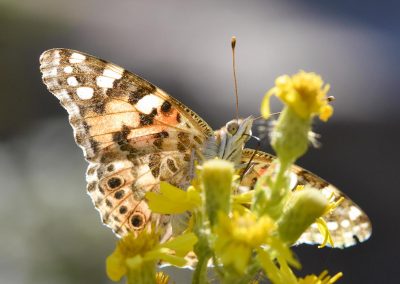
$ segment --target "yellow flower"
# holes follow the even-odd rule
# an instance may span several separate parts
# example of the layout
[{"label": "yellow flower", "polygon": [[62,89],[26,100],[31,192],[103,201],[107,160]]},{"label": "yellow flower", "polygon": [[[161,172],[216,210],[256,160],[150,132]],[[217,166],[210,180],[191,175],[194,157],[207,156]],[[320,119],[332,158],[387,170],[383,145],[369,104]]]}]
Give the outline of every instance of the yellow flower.
[{"label": "yellow flower", "polygon": [[176,266],[184,266],[187,262],[184,257],[188,252],[193,250],[193,246],[197,241],[197,237],[192,233],[184,234],[163,244],[159,244],[160,234],[153,231],[143,231],[136,236],[132,232],[119,241],[115,250],[106,260],[106,269],[108,277],[114,281],[119,281],[124,275],[128,275],[128,284],[130,278],[135,278],[136,283],[149,283],[145,281],[155,281],[155,266],[158,261],[162,260]]},{"label": "yellow flower", "polygon": [[328,104],[328,99],[326,95],[330,88],[329,84],[324,85],[322,78],[318,74],[311,72],[309,73],[302,71],[292,76],[284,75],[277,78],[275,82],[275,86],[267,92],[266,96],[263,101],[261,107],[261,112],[264,118],[268,118],[270,114],[269,100],[272,95],[276,96],[281,100],[289,107],[293,109],[297,114],[304,119],[308,119],[315,115],[319,115],[319,118],[323,121],[327,121],[333,113],[333,109],[331,105]]},{"label": "yellow flower", "polygon": [[156,283],[159,284],[168,284],[170,277],[166,273],[162,272],[157,272],[156,275]]},{"label": "yellow flower", "polygon": [[247,212],[240,216],[236,211],[230,219],[227,215],[220,212],[217,225],[214,227],[214,231],[216,238],[214,245],[215,252],[224,266],[231,266],[239,273],[243,274],[249,262],[253,250],[268,242],[272,232],[277,228],[273,220],[267,216],[264,216],[257,219],[255,215]]},{"label": "yellow flower", "polygon": [[232,204],[233,210],[238,212],[242,214],[242,213],[251,211],[249,209],[252,203],[252,201],[254,197],[254,190],[249,190],[249,191],[237,194],[232,196]]},{"label": "yellow flower", "polygon": [[298,284],[330,284],[334,283],[340,278],[344,275],[340,272],[335,275],[332,277],[328,275],[328,271],[326,270],[325,269],[318,277],[315,275],[309,275],[304,278],[299,278],[298,280]]},{"label": "yellow flower", "polygon": [[308,275],[303,278],[297,278],[292,271],[288,265],[286,260],[282,257],[278,257],[277,260],[278,265],[273,261],[267,253],[263,251],[258,253],[258,257],[261,264],[266,272],[269,279],[275,284],[332,284],[336,282],[340,278],[344,275],[340,272],[332,277],[328,275],[328,271],[323,271],[319,276],[313,275]]},{"label": "yellow flower", "polygon": [[[297,284],[297,279],[290,267],[288,265],[287,261],[282,257],[278,257],[275,262],[267,252],[263,251],[258,251],[258,258],[263,268],[271,282],[275,284]],[[279,265],[276,265],[276,261]]]},{"label": "yellow flower", "polygon": [[154,212],[162,214],[177,214],[182,213],[186,211],[193,211],[201,206],[201,196],[199,192],[194,188],[196,187],[191,186],[185,191],[174,186],[166,182],[162,181],[160,184],[160,193],[152,192],[147,192],[146,195],[150,209]]}]

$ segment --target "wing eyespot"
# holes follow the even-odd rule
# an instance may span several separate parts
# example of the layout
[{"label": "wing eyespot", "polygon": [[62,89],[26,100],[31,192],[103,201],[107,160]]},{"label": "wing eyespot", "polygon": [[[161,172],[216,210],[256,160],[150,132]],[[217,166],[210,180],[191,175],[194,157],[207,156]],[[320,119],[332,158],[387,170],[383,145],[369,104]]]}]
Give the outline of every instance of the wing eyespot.
[{"label": "wing eyespot", "polygon": [[107,188],[107,189],[112,191],[116,190],[122,186],[124,185],[125,181],[121,176],[113,176],[109,178],[108,178],[106,182]]},{"label": "wing eyespot", "polygon": [[144,214],[141,212],[137,211],[131,215],[130,220],[130,224],[131,224],[133,229],[136,230],[140,230],[145,226],[146,222],[146,218]]}]

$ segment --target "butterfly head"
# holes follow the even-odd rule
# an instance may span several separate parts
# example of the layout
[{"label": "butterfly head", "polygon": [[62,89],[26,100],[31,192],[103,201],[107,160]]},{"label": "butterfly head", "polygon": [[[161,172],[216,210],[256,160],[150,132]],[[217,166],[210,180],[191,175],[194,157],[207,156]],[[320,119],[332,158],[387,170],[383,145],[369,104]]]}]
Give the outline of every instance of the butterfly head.
[{"label": "butterfly head", "polygon": [[251,130],[253,121],[253,117],[249,117],[245,119],[235,119],[230,121],[216,133],[219,141],[218,157],[222,159],[229,160],[235,163],[239,163],[240,161],[242,150],[245,144],[251,136]]}]

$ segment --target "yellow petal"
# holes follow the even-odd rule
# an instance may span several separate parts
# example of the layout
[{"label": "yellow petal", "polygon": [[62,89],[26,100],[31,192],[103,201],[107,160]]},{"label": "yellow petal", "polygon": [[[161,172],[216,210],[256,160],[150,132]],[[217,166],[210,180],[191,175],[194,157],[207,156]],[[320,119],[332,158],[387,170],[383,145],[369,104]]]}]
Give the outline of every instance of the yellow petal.
[{"label": "yellow petal", "polygon": [[106,258],[106,272],[108,277],[113,281],[119,281],[127,272],[127,271],[123,256],[118,253],[116,251]]},{"label": "yellow petal", "polygon": [[185,266],[187,264],[187,260],[185,258],[178,256],[166,254],[161,259],[166,262],[167,262],[172,265],[180,267]]},{"label": "yellow petal", "polygon": [[145,255],[145,260],[162,260],[172,265],[179,266],[179,267],[183,266],[187,264],[187,260],[183,257],[175,255],[173,255],[171,250],[167,248],[161,248],[152,251]]},{"label": "yellow petal", "polygon": [[259,262],[266,273],[269,279],[274,283],[280,283],[281,278],[279,269],[277,267],[266,252],[262,250],[259,250],[258,254],[257,254]]},{"label": "yellow petal", "polygon": [[146,197],[148,201],[149,206],[152,211],[163,214],[177,214],[182,213],[189,210],[192,210],[201,204],[201,198],[199,193],[195,191],[185,191],[174,186],[166,182],[161,181],[160,184],[160,193],[150,192],[146,193]]},{"label": "yellow petal", "polygon": [[323,121],[325,122],[332,116],[333,112],[333,107],[329,105],[327,105],[323,107],[322,108],[320,112],[319,118]]},{"label": "yellow petal", "polygon": [[270,100],[271,96],[275,93],[275,88],[272,88],[271,90],[266,93],[264,99],[262,100],[261,107],[261,114],[264,119],[268,119],[271,113],[270,110]]},{"label": "yellow petal", "polygon": [[175,251],[176,255],[181,256],[185,256],[188,252],[193,250],[193,247],[195,243],[197,243],[198,239],[194,233],[187,233],[173,239],[166,242],[166,243],[162,244],[163,247],[171,249]]},{"label": "yellow petal", "polygon": [[168,284],[169,282],[170,276],[168,275],[164,272],[161,271],[156,273],[156,283],[159,284]]},{"label": "yellow petal", "polygon": [[319,115],[320,119],[326,122],[333,113],[333,108],[328,103],[326,95],[329,90],[329,84],[324,85],[322,78],[317,74],[312,72],[308,73],[302,70],[293,76],[284,75],[279,77],[275,80],[275,87],[268,91],[262,103],[261,114],[262,112],[263,117],[267,118],[269,114],[269,106],[270,96],[273,94],[289,107],[293,109],[301,118],[306,119],[311,118],[315,115]]}]

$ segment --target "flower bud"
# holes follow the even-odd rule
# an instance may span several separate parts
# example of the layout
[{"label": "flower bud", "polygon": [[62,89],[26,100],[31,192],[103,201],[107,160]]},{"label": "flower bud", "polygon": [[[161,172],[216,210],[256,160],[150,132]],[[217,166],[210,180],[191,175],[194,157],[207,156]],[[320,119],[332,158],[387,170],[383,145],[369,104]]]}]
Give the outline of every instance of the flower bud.
[{"label": "flower bud", "polygon": [[306,152],[309,145],[308,134],[311,128],[311,120],[302,118],[295,113],[290,107],[285,107],[271,133],[271,144],[283,164],[287,164],[292,163]]},{"label": "flower bud", "polygon": [[211,225],[213,226],[217,220],[217,212],[221,211],[228,215],[230,207],[230,199],[232,187],[232,183],[234,171],[234,167],[232,163],[224,160],[213,159],[213,160],[206,161],[203,165],[201,176],[203,182],[205,197],[206,209],[206,213],[209,219]]},{"label": "flower bud", "polygon": [[315,189],[307,189],[293,192],[292,195],[285,206],[285,208],[281,217],[278,221],[278,230],[281,240],[282,240],[289,244],[293,244],[310,225],[325,212],[329,202],[321,192]]}]

